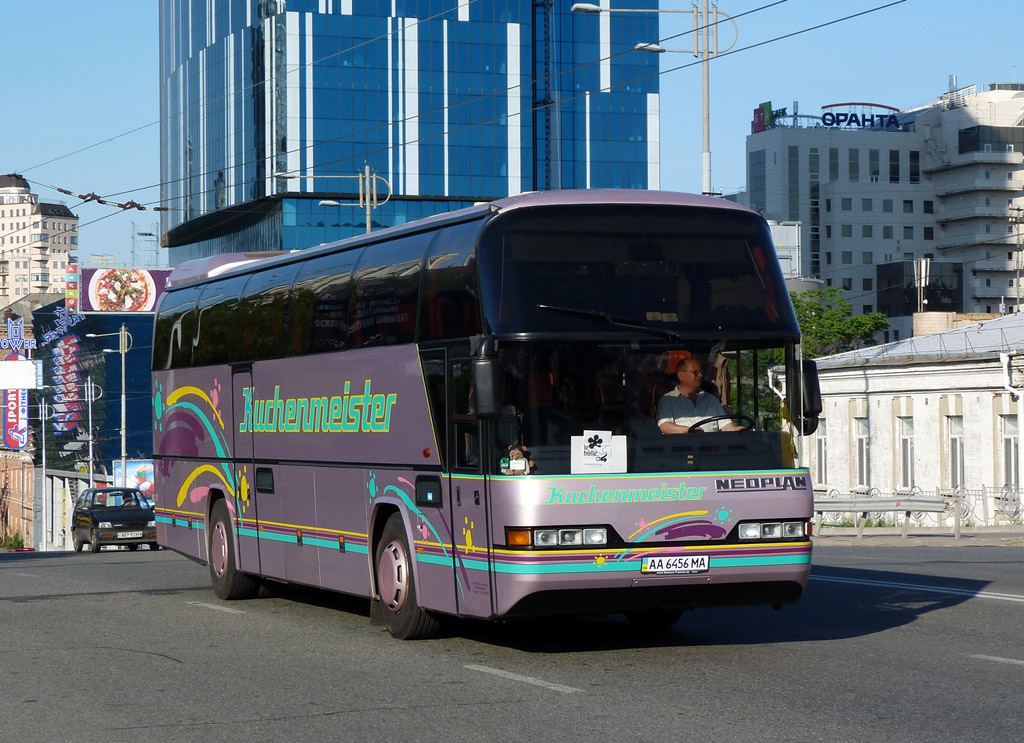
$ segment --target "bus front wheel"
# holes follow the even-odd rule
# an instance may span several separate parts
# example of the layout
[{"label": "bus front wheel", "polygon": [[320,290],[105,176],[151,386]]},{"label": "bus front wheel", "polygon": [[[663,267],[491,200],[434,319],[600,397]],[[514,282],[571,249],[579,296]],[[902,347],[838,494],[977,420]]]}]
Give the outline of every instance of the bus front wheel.
[{"label": "bus front wheel", "polygon": [[376,552],[376,577],[384,621],[391,635],[399,639],[408,640],[426,638],[436,634],[440,626],[438,620],[430,613],[418,605],[414,578],[411,564],[412,560],[401,515],[397,513],[390,516],[385,524]]},{"label": "bus front wheel", "polygon": [[219,499],[212,509],[208,561],[213,588],[216,595],[223,600],[251,598],[257,594],[259,586],[254,578],[237,570],[230,514],[224,501]]}]

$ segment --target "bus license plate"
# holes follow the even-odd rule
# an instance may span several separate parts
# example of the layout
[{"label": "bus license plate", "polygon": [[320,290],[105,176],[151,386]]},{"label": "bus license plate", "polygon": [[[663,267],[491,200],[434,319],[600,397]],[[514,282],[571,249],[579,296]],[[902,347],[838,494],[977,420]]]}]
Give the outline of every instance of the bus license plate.
[{"label": "bus license plate", "polygon": [[664,557],[645,557],[642,561],[641,572],[651,574],[680,574],[704,572],[709,570],[709,557],[705,555],[688,555],[686,556]]},{"label": "bus license plate", "polygon": [[134,538],[141,538],[143,535],[142,531],[125,531],[118,533],[118,537],[123,539]]}]

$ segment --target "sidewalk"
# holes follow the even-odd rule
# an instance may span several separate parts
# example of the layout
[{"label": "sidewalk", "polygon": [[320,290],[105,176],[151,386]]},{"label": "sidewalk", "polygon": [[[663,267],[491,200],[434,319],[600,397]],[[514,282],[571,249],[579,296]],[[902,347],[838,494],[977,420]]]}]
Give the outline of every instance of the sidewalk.
[{"label": "sidewalk", "polygon": [[863,537],[858,539],[856,527],[822,527],[811,539],[816,546],[846,546],[850,545],[871,546],[962,546],[979,547],[983,546],[1024,547],[1024,526],[1014,525],[985,527],[965,527],[961,529],[961,539],[954,538],[951,527],[926,527],[910,528],[907,538],[902,538],[902,527],[866,527],[863,531]]}]

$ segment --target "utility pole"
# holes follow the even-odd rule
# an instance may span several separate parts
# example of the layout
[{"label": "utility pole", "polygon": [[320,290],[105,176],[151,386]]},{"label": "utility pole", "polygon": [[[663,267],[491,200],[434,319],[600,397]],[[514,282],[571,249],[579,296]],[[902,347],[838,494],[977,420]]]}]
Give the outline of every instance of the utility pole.
[{"label": "utility pole", "polygon": [[1010,218],[1010,222],[1016,224],[1017,247],[1015,255],[1016,280],[1015,278],[1016,298],[1015,312],[1021,312],[1021,286],[1022,240],[1022,229],[1024,229],[1024,207],[1018,206],[1012,206],[1008,208],[1011,213]]}]

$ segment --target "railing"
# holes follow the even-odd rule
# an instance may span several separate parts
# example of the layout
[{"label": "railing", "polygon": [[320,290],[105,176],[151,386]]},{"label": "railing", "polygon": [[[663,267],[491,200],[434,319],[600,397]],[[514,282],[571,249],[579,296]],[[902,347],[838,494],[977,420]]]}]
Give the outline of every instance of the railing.
[{"label": "railing", "polygon": [[902,513],[903,536],[907,536],[911,521],[920,526],[951,526],[958,538],[961,526],[994,526],[1023,523],[1024,513],[1020,487],[1007,485],[1000,488],[983,486],[979,489],[964,488],[924,490],[918,487],[903,491],[884,493],[876,488],[866,491],[844,494],[836,490],[816,492],[814,504],[817,527],[853,523],[861,537],[865,525],[894,525]]}]

